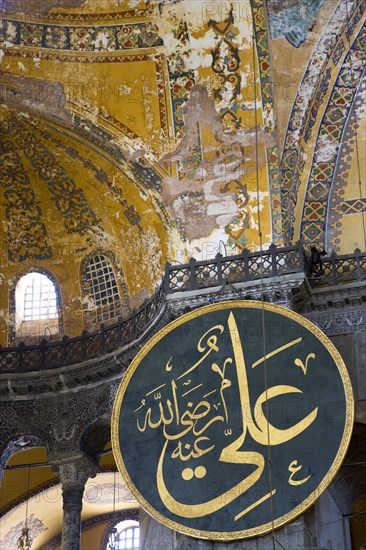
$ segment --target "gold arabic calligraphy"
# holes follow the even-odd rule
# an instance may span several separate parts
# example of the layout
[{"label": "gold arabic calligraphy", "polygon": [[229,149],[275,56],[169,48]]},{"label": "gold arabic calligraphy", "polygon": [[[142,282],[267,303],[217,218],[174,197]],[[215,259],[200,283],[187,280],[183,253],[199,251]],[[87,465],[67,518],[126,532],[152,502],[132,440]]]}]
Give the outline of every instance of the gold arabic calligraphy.
[{"label": "gold arabic calligraphy", "polygon": [[[156,476],[157,488],[162,502],[172,513],[185,518],[198,518],[217,511],[230,503],[247,491],[261,478],[265,467],[265,456],[259,452],[242,450],[248,433],[256,443],[265,446],[281,445],[293,439],[309,427],[317,417],[318,407],[314,408],[307,416],[289,428],[280,429],[271,424],[263,412],[263,406],[269,399],[286,394],[302,393],[301,389],[288,385],[276,385],[267,389],[260,394],[252,408],[243,348],[234,314],[230,312],[227,324],[234,356],[226,358],[222,367],[216,362],[211,362],[211,370],[220,376],[220,388],[209,392],[195,405],[189,400],[185,406],[185,410],[181,411],[180,398],[203,389],[202,383],[187,390],[193,380],[185,378],[202,365],[204,361],[211,354],[219,351],[218,337],[225,331],[224,325],[216,325],[208,330],[198,342],[197,349],[202,355],[196,362],[170,383],[170,399],[162,400],[160,390],[167,389],[169,384],[162,384],[148,393],[133,413],[144,410],[144,417],[137,419],[137,429],[143,434],[148,428],[155,429],[161,427],[165,439],[158,463]],[[245,476],[224,494],[197,504],[186,504],[177,500],[168,490],[164,477],[164,465],[167,455],[172,459],[185,463],[190,460],[196,460],[213,451],[216,445],[207,434],[207,429],[217,423],[224,423],[223,432],[227,438],[234,433],[229,425],[229,415],[224,392],[233,385],[227,374],[227,369],[234,366],[237,376],[239,396],[241,423],[239,436],[224,447],[219,455],[219,462],[255,466],[255,470]],[[251,365],[253,369],[268,359],[301,342],[302,338],[298,338],[274,350]],[[203,478],[207,470],[202,466],[197,466],[194,470],[186,467],[182,473],[182,478],[187,481],[194,477]],[[303,467],[293,460],[288,469],[290,473],[289,485],[299,485],[308,481],[311,475],[299,481],[294,480],[293,476]],[[273,489],[234,517],[235,521],[275,494],[277,490]],[[158,403],[158,414],[150,407],[146,409],[146,398],[151,394]],[[174,372],[174,360],[172,355],[165,368],[166,372]],[[181,379],[186,392],[179,396],[177,383]],[[220,401],[213,404],[207,399],[216,396]],[[315,359],[315,354],[310,354],[306,361],[306,368],[308,359]],[[168,446],[173,441],[173,451],[168,452]],[[188,434],[191,438],[190,443],[183,440]],[[295,365],[303,364],[300,359],[295,359]],[[303,369],[304,376],[307,369]]]}]

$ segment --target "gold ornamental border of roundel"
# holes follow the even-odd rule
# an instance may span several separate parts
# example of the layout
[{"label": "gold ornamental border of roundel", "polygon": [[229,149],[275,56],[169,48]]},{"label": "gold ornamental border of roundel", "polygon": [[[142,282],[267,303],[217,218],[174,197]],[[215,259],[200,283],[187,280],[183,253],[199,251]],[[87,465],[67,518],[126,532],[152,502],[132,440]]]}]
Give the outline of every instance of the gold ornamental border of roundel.
[{"label": "gold ornamental border of roundel", "polygon": [[118,469],[131,492],[150,515],[169,528],[193,537],[222,541],[229,541],[263,535],[290,522],[311,506],[329,485],[340,468],[350,441],[354,418],[354,399],[348,371],[339,353],[327,337],[307,319],[280,306],[254,301],[229,301],[202,307],[178,318],[159,331],[134,358],[118,389],[112,413],[112,447]]}]

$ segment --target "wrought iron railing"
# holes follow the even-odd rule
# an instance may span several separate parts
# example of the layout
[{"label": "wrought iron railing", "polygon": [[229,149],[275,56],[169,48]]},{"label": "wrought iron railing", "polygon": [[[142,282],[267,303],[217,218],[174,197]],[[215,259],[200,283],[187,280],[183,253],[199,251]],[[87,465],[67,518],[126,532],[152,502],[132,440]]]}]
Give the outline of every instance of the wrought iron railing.
[{"label": "wrought iron railing", "polygon": [[323,259],[322,264],[322,273],[316,283],[323,285],[336,285],[340,283],[344,283],[354,281],[361,281],[366,279],[366,253],[362,253],[357,247],[352,255],[339,255],[333,253]]},{"label": "wrought iron railing", "polygon": [[22,343],[15,347],[0,348],[0,372],[26,372],[58,368],[64,366],[82,362],[105,354],[129,344],[138,339],[151,326],[158,316],[166,302],[165,289],[162,284],[152,298],[147,301],[127,318],[106,326],[101,326],[100,330],[91,333],[84,331],[81,336],[70,338],[66,336],[57,342],[43,340],[39,345],[28,346]]},{"label": "wrought iron railing", "polygon": [[268,250],[261,252],[250,252],[245,250],[239,255],[223,257],[220,253],[213,260],[197,261],[192,258],[188,264],[172,265],[167,263],[164,278],[162,284],[153,297],[127,318],[106,326],[101,326],[100,330],[90,333],[85,330],[81,336],[72,338],[65,337],[59,341],[43,341],[38,345],[27,346],[22,342],[16,347],[0,348],[0,373],[25,372],[53,369],[82,362],[102,355],[132,343],[151,327],[166,303],[166,295],[179,292],[192,291],[234,283],[259,280],[288,274],[303,273],[307,275],[311,285],[332,285],[366,279],[366,254],[357,249],[350,255],[337,256],[333,253],[322,260],[322,274],[312,277],[308,257],[300,241],[297,245],[281,248],[271,245]]},{"label": "wrought iron railing", "polygon": [[250,281],[293,273],[307,271],[306,258],[302,244],[298,243],[297,245],[281,248],[271,245],[268,250],[262,252],[250,252],[245,250],[239,255],[223,257],[220,253],[213,260],[197,261],[192,258],[189,263],[177,265],[167,264],[165,274],[165,287],[167,293],[172,293],[195,290],[210,287],[219,286],[225,283],[232,283]]}]

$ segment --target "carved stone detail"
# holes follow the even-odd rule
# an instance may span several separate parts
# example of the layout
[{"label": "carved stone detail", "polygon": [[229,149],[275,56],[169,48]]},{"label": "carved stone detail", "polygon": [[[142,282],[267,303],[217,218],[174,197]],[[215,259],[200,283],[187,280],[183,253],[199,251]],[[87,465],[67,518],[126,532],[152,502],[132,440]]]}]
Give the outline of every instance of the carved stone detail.
[{"label": "carved stone detail", "polygon": [[90,477],[95,477],[98,470],[98,465],[83,453],[71,456],[67,455],[50,457],[50,463],[53,469],[58,475],[62,485],[63,507],[62,546],[62,550],[78,550],[80,546],[81,518],[82,502],[85,484]]},{"label": "carved stone detail", "polygon": [[353,310],[351,311],[344,311],[336,313],[329,313],[322,315],[317,313],[311,314],[303,314],[306,317],[328,335],[352,332],[357,331],[366,331],[366,310]]},{"label": "carved stone detail", "polygon": [[172,317],[175,318],[193,309],[217,302],[229,300],[262,300],[262,295],[265,301],[277,304],[298,311],[310,295],[310,289],[303,274],[294,274],[296,275],[276,277],[266,279],[263,287],[260,281],[228,284],[223,285],[220,289],[214,291],[206,292],[199,290],[189,292],[179,293],[179,296],[175,295],[168,296],[168,302],[172,313]]},{"label": "carved stone detail", "polygon": [[62,485],[63,489],[72,486],[78,487],[82,486],[84,488],[85,484],[89,478],[95,477],[99,469],[97,464],[93,461],[84,453],[81,452],[76,455],[53,455],[48,458],[53,470],[58,476]]},{"label": "carved stone detail", "polygon": [[304,305],[303,314],[317,312],[323,313],[355,308],[362,308],[365,304],[366,297],[365,288],[365,283],[351,283],[334,287],[330,287],[316,288],[312,290],[312,294],[309,300]]},{"label": "carved stone detail", "polygon": [[[36,437],[40,445],[46,447],[50,456],[74,455],[80,452],[80,444],[84,432],[93,424],[103,419],[109,424],[113,402],[113,397],[116,391],[116,385],[109,386],[108,382],[97,387],[91,388],[87,391],[82,391],[59,396],[57,400],[49,398],[23,401],[14,401],[11,408],[7,403],[0,403],[0,471],[4,468],[7,462],[17,449],[16,441],[22,439],[25,443],[22,449],[32,446],[32,442]],[[30,441],[29,445],[25,442]]]}]

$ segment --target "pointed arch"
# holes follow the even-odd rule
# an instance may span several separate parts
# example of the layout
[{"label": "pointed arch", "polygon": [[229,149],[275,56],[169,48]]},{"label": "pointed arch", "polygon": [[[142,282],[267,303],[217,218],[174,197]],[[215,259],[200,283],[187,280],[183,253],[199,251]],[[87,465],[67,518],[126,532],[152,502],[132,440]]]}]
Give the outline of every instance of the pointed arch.
[{"label": "pointed arch", "polygon": [[[285,241],[290,242],[299,238],[300,232],[295,235],[295,224],[300,223],[298,219],[302,204],[298,205],[304,170],[308,153],[306,151],[319,122],[318,112],[331,92],[332,84],[341,70],[348,52],[347,47],[350,38],[356,30],[363,16],[365,8],[364,3],[359,0],[340,0],[328,24],[325,28],[311,56],[295,98],[284,140],[280,171],[282,212],[284,228]],[[307,231],[313,231],[310,226]]]}]

